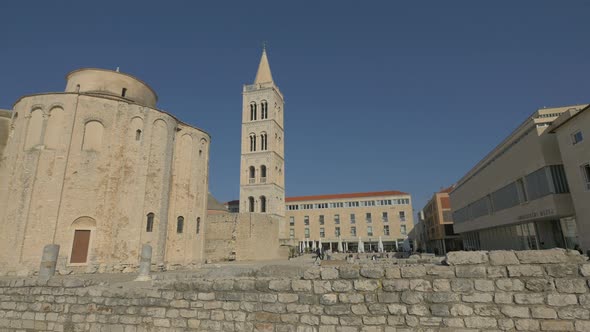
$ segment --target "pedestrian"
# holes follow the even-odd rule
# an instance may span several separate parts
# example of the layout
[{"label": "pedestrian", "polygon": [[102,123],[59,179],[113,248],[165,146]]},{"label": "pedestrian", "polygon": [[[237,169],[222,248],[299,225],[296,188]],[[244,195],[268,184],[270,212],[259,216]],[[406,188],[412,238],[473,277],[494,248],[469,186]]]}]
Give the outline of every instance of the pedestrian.
[{"label": "pedestrian", "polygon": [[316,252],[316,258],[314,262],[315,264],[319,259],[321,262],[321,249],[319,248],[317,248],[315,254]]}]

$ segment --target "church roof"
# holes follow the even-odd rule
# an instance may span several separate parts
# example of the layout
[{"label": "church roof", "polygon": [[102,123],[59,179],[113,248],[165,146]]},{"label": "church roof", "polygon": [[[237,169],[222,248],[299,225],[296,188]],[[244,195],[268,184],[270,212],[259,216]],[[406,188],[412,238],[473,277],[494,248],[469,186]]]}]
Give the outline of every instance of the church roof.
[{"label": "church roof", "polygon": [[258,84],[262,83],[273,82],[273,80],[271,72],[270,67],[266,53],[266,51],[264,48],[261,58],[256,76],[254,82],[254,84]]}]

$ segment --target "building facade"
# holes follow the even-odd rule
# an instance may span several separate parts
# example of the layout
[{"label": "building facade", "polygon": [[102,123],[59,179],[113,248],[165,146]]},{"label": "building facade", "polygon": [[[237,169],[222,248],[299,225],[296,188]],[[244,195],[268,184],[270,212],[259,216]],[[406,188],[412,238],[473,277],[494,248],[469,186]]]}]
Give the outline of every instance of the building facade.
[{"label": "building facade", "polygon": [[0,263],[8,270],[38,268],[43,247],[48,244],[60,245],[58,268],[76,270],[84,269],[109,271],[115,265],[137,265],[142,244],[151,244],[153,248],[153,262],[168,265],[196,263],[203,260],[204,236],[208,186],[209,136],[206,132],[184,123],[173,116],[156,108],[157,95],[147,84],[132,76],[114,71],[98,69],[79,69],[68,74],[65,92],[36,94],[21,97],[14,105],[10,132],[0,169]]},{"label": "building facade", "polygon": [[11,122],[12,112],[8,110],[4,110],[0,109],[0,166],[3,161],[3,155],[8,139],[9,134],[11,131]]},{"label": "building facade", "polygon": [[422,219],[426,241],[426,247],[427,251],[439,255],[443,255],[450,251],[455,251],[462,250],[462,241],[457,233],[454,232],[452,214],[449,193],[452,189],[452,186],[434,194],[430,200],[426,204],[422,210],[423,217]]},{"label": "building facade", "polygon": [[484,250],[505,249],[545,249],[557,247],[572,248],[577,244],[576,232],[565,231],[571,227],[570,219],[574,217],[575,213],[563,163],[555,135],[548,134],[547,128],[563,113],[571,109],[581,109],[587,105],[575,105],[564,107],[539,109],[528,118],[500,144],[458,181],[457,185],[450,194],[455,232],[461,233],[465,250],[480,249]]},{"label": "building facade", "polygon": [[284,120],[283,113],[284,101],[283,96],[273,80],[266,52],[263,50],[257,73],[253,84],[244,86],[243,90],[240,183],[240,203],[243,208],[241,212],[269,213],[281,216],[285,216],[284,145]]},{"label": "building facade", "polygon": [[407,193],[396,191],[378,192],[355,193],[343,194],[289,197],[286,200],[286,216],[290,238],[309,246],[313,240],[317,243],[321,240],[323,248],[335,251],[339,248],[337,243],[342,242],[344,251],[358,252],[359,239],[363,245],[365,252],[376,251],[380,237],[386,251],[397,250],[410,250],[411,244],[407,237],[413,228],[413,214],[411,196]]},{"label": "building facade", "polygon": [[566,232],[566,237],[574,237],[577,228],[580,248],[586,253],[590,250],[590,143],[587,141],[590,136],[590,106],[582,109],[572,109],[565,112],[556,120],[548,130],[555,135],[558,143],[575,210],[575,219],[569,219],[564,222],[564,232]]}]

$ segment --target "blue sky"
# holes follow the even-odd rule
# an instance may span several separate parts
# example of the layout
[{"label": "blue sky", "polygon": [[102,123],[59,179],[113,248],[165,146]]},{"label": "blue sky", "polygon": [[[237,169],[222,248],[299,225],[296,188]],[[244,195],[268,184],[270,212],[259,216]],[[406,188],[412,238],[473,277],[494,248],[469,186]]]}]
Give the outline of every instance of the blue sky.
[{"label": "blue sky", "polygon": [[211,133],[210,191],[222,201],[237,199],[239,192],[241,85],[253,82],[263,40],[268,41],[268,54],[275,81],[285,96],[286,187],[288,196],[396,189],[412,193],[416,212],[437,189],[452,184],[537,108],[590,102],[590,19],[590,1],[159,1],[62,1],[5,1],[0,4],[0,108],[9,108],[20,95],[65,89],[64,74],[81,67],[117,68],[149,83],[159,93],[159,107]]}]

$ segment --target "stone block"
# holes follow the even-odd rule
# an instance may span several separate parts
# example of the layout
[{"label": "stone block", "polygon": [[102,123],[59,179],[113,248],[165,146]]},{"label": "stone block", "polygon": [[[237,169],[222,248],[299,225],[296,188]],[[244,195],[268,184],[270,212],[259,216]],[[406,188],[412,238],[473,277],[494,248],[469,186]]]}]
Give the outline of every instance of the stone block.
[{"label": "stone block", "polygon": [[419,265],[414,265],[412,266],[402,266],[401,269],[401,276],[404,278],[413,278],[422,277],[426,276],[426,270],[425,266]]},{"label": "stone block", "polygon": [[572,294],[549,294],[547,297],[547,303],[552,306],[556,306],[560,307],[561,306],[576,305],[578,304],[578,300],[576,295]]},{"label": "stone block", "polygon": [[347,280],[336,280],[332,281],[332,290],[336,292],[347,292],[352,290],[353,289],[353,285],[351,281]]},{"label": "stone block", "polygon": [[348,305],[333,305],[331,306],[326,306],[324,309],[325,314],[330,315],[336,316],[343,315],[347,315],[351,313],[350,306]]},{"label": "stone block", "polygon": [[516,319],[515,322],[515,326],[518,331],[540,331],[539,325],[539,321],[538,321],[531,319]]},{"label": "stone block", "polygon": [[365,300],[363,294],[353,293],[342,293],[344,294],[339,294],[339,301],[343,303],[363,303]]},{"label": "stone block", "polygon": [[365,315],[369,313],[368,307],[364,304],[356,304],[351,306],[351,310],[353,314],[358,315]]},{"label": "stone block", "polygon": [[292,280],[291,283],[292,290],[296,292],[310,292],[312,289],[312,282],[309,280]]},{"label": "stone block", "polygon": [[438,292],[446,292],[451,291],[451,283],[449,279],[434,279],[432,285],[433,283],[433,291]]},{"label": "stone block", "polygon": [[284,279],[280,280],[270,280],[269,283],[269,288],[270,290],[279,291],[290,291],[291,289],[291,280],[287,279]]},{"label": "stone block", "polygon": [[502,305],[501,312],[508,317],[515,318],[513,317],[520,318],[529,318],[530,316],[529,308],[527,307],[511,306],[503,306]]},{"label": "stone block", "polygon": [[321,273],[321,269],[318,267],[314,267],[307,269],[304,273],[303,278],[307,280],[309,280],[320,279]]},{"label": "stone block", "polygon": [[402,278],[401,277],[401,271],[399,266],[395,266],[393,267],[386,267],[385,270],[385,278],[390,279]]},{"label": "stone block", "polygon": [[[362,318],[357,316],[342,316],[339,318],[340,324],[340,325],[347,326],[359,326],[363,324],[362,322]],[[354,329],[354,331],[359,331],[356,329]],[[348,330],[351,331],[353,330]]]},{"label": "stone block", "polygon": [[544,331],[572,331],[574,330],[574,326],[573,322],[569,321],[551,320],[543,320],[540,322],[541,326],[541,330]]},{"label": "stone block", "polygon": [[380,288],[381,285],[379,280],[367,279],[369,280],[355,280],[354,283],[354,288],[359,291],[373,291],[379,288]]},{"label": "stone block", "polygon": [[299,298],[300,297],[296,294],[286,293],[279,293],[278,296],[278,301],[282,303],[290,303],[297,302]]},{"label": "stone block", "polygon": [[422,279],[411,279],[410,282],[410,289],[412,290],[424,292],[428,292],[432,291],[432,286],[430,282],[430,281]]},{"label": "stone block", "polygon": [[465,325],[466,327],[471,328],[476,328],[480,329],[487,328],[493,328],[497,327],[497,321],[495,318],[489,317],[465,317],[464,319]]},{"label": "stone block", "polygon": [[493,302],[493,295],[488,293],[474,293],[470,294],[466,294],[462,295],[462,299],[464,302],[471,303],[486,303]]},{"label": "stone block", "polygon": [[[306,314],[302,315],[301,314],[300,321],[301,323],[314,326],[319,325],[320,321],[320,318],[317,316]],[[313,331],[315,331],[315,329],[310,330]]]},{"label": "stone block", "polygon": [[314,293],[317,294],[323,294],[331,292],[331,285],[330,281],[316,280],[314,280],[313,283]]},{"label": "stone block", "polygon": [[326,280],[330,280],[337,279],[339,276],[339,271],[335,268],[321,268],[321,279]]},{"label": "stone block", "polygon": [[488,261],[488,253],[485,251],[456,251],[454,252],[449,252],[446,257],[446,263],[449,265],[463,265],[482,264],[486,264]]},{"label": "stone block", "polygon": [[505,278],[501,278],[503,279],[498,279],[495,281],[497,289],[504,291],[520,291],[524,290],[524,284],[521,280],[517,279]]},{"label": "stone block", "polygon": [[543,304],[545,300],[545,296],[544,294],[536,293],[517,293],[519,294],[514,294],[514,299],[515,303],[520,304]]},{"label": "stone block", "polygon": [[426,299],[431,303],[446,303],[455,302],[459,301],[460,297],[460,294],[458,294],[451,292],[434,292],[436,293],[432,293],[426,294]]},{"label": "stone block", "polygon": [[423,305],[412,305],[408,307],[408,312],[410,315],[421,316],[426,316],[430,314],[430,312],[427,306]]},{"label": "stone block", "polygon": [[497,316],[501,315],[501,311],[500,310],[495,304],[474,304],[473,308],[476,315],[481,316]]},{"label": "stone block", "polygon": [[311,310],[310,309],[309,305],[305,304],[296,304],[292,303],[286,305],[286,311],[290,313],[307,313]]},{"label": "stone block", "polygon": [[426,265],[427,271],[427,275],[438,276],[436,277],[445,278],[454,278],[455,276],[455,268],[451,266],[437,265],[428,265],[427,267]]},{"label": "stone block", "polygon": [[456,266],[456,276],[459,278],[485,278],[486,276],[486,266],[477,266],[466,265],[462,266]]},{"label": "stone block", "polygon": [[345,279],[356,279],[360,278],[359,266],[340,266],[339,269],[339,274],[340,278]]},{"label": "stone block", "polygon": [[420,317],[420,324],[424,326],[440,326],[442,323],[442,318],[438,317]]},{"label": "stone block", "polygon": [[372,303],[368,305],[369,312],[374,315],[385,315],[389,314],[387,306],[387,304],[377,303]]},{"label": "stone block", "polygon": [[213,289],[217,291],[229,291],[233,290],[233,287],[234,281],[230,279],[220,279],[222,280],[218,280],[214,281],[213,285]]},{"label": "stone block", "polygon": [[590,312],[586,309],[578,307],[564,307],[566,308],[562,308],[558,309],[558,315],[560,319],[575,319],[580,320],[578,319],[586,320],[590,319]]},{"label": "stone block", "polygon": [[382,267],[376,266],[365,266],[360,269],[360,275],[366,278],[374,279],[378,279],[383,278],[384,274],[384,270]]},{"label": "stone block", "polygon": [[410,280],[402,279],[394,279],[392,280],[384,280],[382,281],[383,289],[386,291],[393,292],[397,292],[407,290],[410,288]]},{"label": "stone block", "polygon": [[472,307],[462,304],[453,304],[450,309],[450,314],[453,316],[470,316],[472,315],[474,311]]},{"label": "stone block", "polygon": [[489,255],[490,264],[496,266],[501,265],[499,266],[508,265],[515,265],[519,264],[519,260],[518,259],[514,252],[515,251],[491,251],[490,250]]},{"label": "stone block", "polygon": [[473,283],[473,281],[469,279],[455,279],[451,281],[451,288],[453,292],[472,292],[474,288]]},{"label": "stone block", "polygon": [[388,307],[389,313],[393,315],[402,315],[407,314],[407,306],[402,304],[389,304]]},{"label": "stone block", "polygon": [[474,280],[474,285],[476,290],[479,291],[487,292],[491,292],[495,290],[494,283],[492,280],[476,279],[478,280]]},{"label": "stone block", "polygon": [[378,302],[383,303],[396,303],[400,302],[400,295],[399,293],[385,292],[378,292],[377,296],[378,300]]},{"label": "stone block", "polygon": [[544,270],[542,266],[536,265],[514,265],[512,266],[507,266],[508,271],[508,275],[512,278],[517,277],[544,277]]},{"label": "stone block", "polygon": [[[462,318],[443,318],[442,323],[443,326],[451,328],[461,328],[465,326],[464,322]],[[454,331],[453,329],[450,329],[449,332]],[[441,330],[439,331],[443,331],[445,330]]]},{"label": "stone block", "polygon": [[507,270],[506,266],[491,266],[487,267],[487,274],[488,278],[504,278],[508,276]]},{"label": "stone block", "polygon": [[430,306],[430,310],[433,316],[441,317],[445,317],[450,316],[450,310],[448,305],[444,304],[433,304]]},{"label": "stone block", "polygon": [[554,280],[557,291],[563,293],[578,294],[582,294],[587,292],[587,285],[586,280],[582,279],[571,279],[562,278]]},{"label": "stone block", "polygon": [[546,265],[545,268],[546,271],[549,276],[557,278],[572,277],[578,277],[579,275],[578,270],[579,272],[579,266],[576,264],[553,264],[551,265]]},{"label": "stone block", "polygon": [[330,316],[322,315],[320,318],[321,324],[324,325],[337,325],[339,324],[339,320],[337,316]]},{"label": "stone block", "polygon": [[551,308],[545,307],[531,307],[531,314],[533,318],[548,319],[555,319],[557,318],[557,314],[555,310]]},{"label": "stone block", "polygon": [[590,277],[590,264],[587,263],[580,266],[580,274],[585,277]]},{"label": "stone block", "polygon": [[515,253],[521,264],[553,264],[566,263],[568,260],[565,249],[554,248],[556,249],[542,250],[532,250],[516,251]]},{"label": "stone block", "polygon": [[555,290],[555,288],[552,279],[539,278],[537,279],[527,279],[525,282],[525,288],[530,291],[537,292],[546,292]]},{"label": "stone block", "polygon": [[585,332],[590,331],[590,321],[583,321],[577,320],[579,321],[575,321],[575,331],[581,332]]},{"label": "stone block", "polygon": [[338,302],[338,298],[337,294],[323,294],[320,298],[320,304],[327,305],[332,305],[337,303]]},{"label": "stone block", "polygon": [[[422,293],[411,291],[403,291],[401,297],[401,301],[406,304],[417,304],[422,302],[423,301],[423,297]],[[434,293],[437,294],[443,294],[441,293]]]}]

